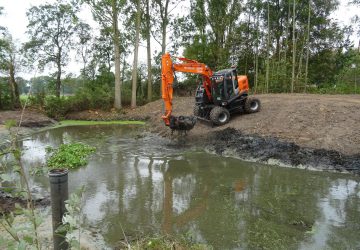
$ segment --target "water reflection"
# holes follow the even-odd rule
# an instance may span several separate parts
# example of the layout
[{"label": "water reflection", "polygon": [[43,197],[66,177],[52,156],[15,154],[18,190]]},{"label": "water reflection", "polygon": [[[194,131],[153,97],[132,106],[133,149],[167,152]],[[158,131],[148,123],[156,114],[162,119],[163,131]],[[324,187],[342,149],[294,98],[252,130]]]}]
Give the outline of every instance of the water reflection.
[{"label": "water reflection", "polygon": [[[44,163],[46,145],[56,146],[67,141],[81,141],[97,147],[97,152],[91,158],[87,167],[71,172],[69,182],[71,191],[82,185],[86,186],[84,209],[84,217],[87,225],[97,228],[111,246],[123,238],[123,230],[130,238],[135,235],[161,233],[190,235],[194,240],[210,244],[216,249],[234,249],[238,248],[257,249],[299,249],[348,248],[355,249],[360,247],[360,194],[359,179],[347,176],[265,166],[229,158],[223,158],[200,152],[192,152],[189,147],[180,147],[172,142],[150,134],[144,134],[141,127],[127,126],[93,126],[61,128],[35,135],[24,142],[25,151],[24,160],[29,168]],[[32,183],[47,191],[47,180],[43,178],[35,178]]]}]

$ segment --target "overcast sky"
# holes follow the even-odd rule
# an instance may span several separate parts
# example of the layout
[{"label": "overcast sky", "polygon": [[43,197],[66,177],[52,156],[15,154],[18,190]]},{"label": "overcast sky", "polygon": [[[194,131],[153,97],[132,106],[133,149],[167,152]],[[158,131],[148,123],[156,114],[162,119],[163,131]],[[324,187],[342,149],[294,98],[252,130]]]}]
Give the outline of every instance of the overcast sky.
[{"label": "overcast sky", "polygon": [[[38,0],[0,0],[0,6],[4,6],[4,15],[0,17],[0,26],[4,26],[8,28],[14,39],[24,42],[28,39],[25,33],[27,24],[26,10],[33,6],[39,5],[50,1]],[[348,0],[340,0],[340,6],[338,10],[334,13],[333,18],[337,19],[343,24],[349,24],[352,17],[360,13],[360,9],[353,6],[347,6]],[[86,21],[91,24],[96,25],[92,20],[91,14],[89,10],[85,8],[80,14],[80,18]],[[68,72],[70,68],[75,71],[73,73],[78,74],[80,68],[80,64],[75,62],[73,59],[69,66],[64,70]],[[141,62],[146,63],[146,49],[141,45],[139,56]],[[160,49],[154,41],[152,50]],[[133,60],[129,57],[129,64]]]}]

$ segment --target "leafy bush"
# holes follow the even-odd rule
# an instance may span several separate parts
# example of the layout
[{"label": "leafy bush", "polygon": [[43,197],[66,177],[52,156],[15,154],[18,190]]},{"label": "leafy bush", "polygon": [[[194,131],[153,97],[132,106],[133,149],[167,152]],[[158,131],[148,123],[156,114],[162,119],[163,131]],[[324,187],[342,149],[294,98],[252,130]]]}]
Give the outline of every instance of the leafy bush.
[{"label": "leafy bush", "polygon": [[100,109],[107,110],[111,109],[114,101],[113,93],[114,93],[113,89],[106,85],[103,86],[87,87],[82,88],[78,90],[73,98],[73,102],[71,106],[71,111],[77,111],[91,109]]},{"label": "leafy bush", "polygon": [[43,92],[39,93],[37,93],[33,95],[25,96],[22,95],[20,98],[20,100],[23,107],[25,103],[26,101],[27,103],[27,105],[30,106],[40,108],[44,106],[45,104],[45,102],[46,94]]},{"label": "leafy bush", "polygon": [[12,105],[11,100],[10,90],[8,85],[7,81],[4,80],[4,78],[0,77],[0,110],[3,110],[10,109]]},{"label": "leafy bush", "polygon": [[69,110],[70,108],[70,104],[71,100],[67,100],[67,98],[63,97],[47,96],[45,99],[45,106],[44,106],[46,114],[50,117],[52,118],[59,119],[63,119]]},{"label": "leafy bush", "polygon": [[63,144],[56,150],[53,153],[47,161],[47,166],[50,168],[65,168],[74,169],[83,166],[87,164],[87,158],[91,153],[95,152],[95,148],[85,144],[79,143],[72,143],[70,144]]}]

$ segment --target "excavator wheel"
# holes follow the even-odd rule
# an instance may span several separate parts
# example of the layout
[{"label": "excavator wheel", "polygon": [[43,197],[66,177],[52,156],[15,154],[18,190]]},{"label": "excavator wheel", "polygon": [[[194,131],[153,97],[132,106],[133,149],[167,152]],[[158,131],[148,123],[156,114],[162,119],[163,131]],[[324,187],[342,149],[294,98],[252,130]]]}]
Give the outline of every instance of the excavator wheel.
[{"label": "excavator wheel", "polygon": [[246,113],[254,113],[260,111],[261,107],[261,104],[259,99],[252,97],[248,97],[245,102],[244,108]]},{"label": "excavator wheel", "polygon": [[215,106],[210,112],[210,119],[213,124],[218,125],[223,125],[227,123],[228,123],[229,119],[230,119],[230,115],[229,111],[225,108],[219,106]]}]

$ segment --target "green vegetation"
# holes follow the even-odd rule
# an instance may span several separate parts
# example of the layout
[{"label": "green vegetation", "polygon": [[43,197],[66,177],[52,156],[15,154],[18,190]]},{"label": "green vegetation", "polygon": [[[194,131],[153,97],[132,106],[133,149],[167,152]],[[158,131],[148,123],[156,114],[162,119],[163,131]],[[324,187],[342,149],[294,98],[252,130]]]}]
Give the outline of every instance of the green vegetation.
[{"label": "green vegetation", "polygon": [[212,247],[204,244],[198,244],[194,243],[190,240],[184,237],[179,239],[169,236],[159,236],[157,237],[145,237],[132,243],[122,242],[123,248],[120,247],[120,249],[140,250],[144,249],[151,250],[168,250],[177,249],[198,250],[209,250],[213,249]]},{"label": "green vegetation", "polygon": [[47,166],[50,168],[65,168],[74,169],[83,166],[87,164],[87,158],[91,153],[95,152],[96,148],[80,143],[73,143],[69,144],[62,144],[59,148],[54,151],[50,147],[49,152],[53,151],[53,153],[47,161]]},{"label": "green vegetation", "polygon": [[65,240],[70,245],[69,249],[81,249],[80,244],[81,227],[82,223],[82,207],[83,195],[85,190],[85,186],[83,186],[77,190],[69,195],[69,199],[65,203],[66,211],[62,219],[63,224],[59,226],[55,231],[60,234],[65,235]]},{"label": "green vegetation", "polygon": [[97,125],[145,125],[145,122],[141,121],[124,121],[120,120],[110,121],[92,121],[74,120],[62,120],[56,127],[55,125],[56,128],[60,127],[71,126],[78,126]]}]

